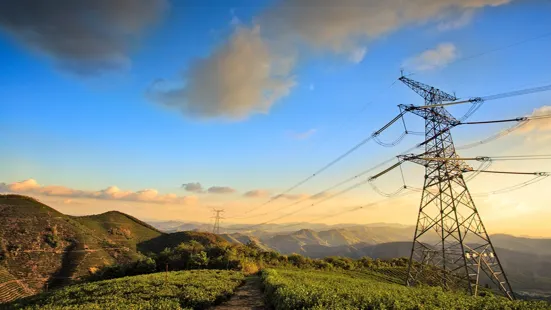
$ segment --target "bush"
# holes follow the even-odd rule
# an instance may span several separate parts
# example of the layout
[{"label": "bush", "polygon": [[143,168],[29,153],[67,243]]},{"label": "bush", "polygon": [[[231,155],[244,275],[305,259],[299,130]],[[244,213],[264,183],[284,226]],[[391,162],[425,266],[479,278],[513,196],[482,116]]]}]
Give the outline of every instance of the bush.
[{"label": "bush", "polygon": [[58,245],[58,240],[56,235],[49,233],[48,233],[44,235],[44,242],[51,246],[52,248],[56,248]]}]

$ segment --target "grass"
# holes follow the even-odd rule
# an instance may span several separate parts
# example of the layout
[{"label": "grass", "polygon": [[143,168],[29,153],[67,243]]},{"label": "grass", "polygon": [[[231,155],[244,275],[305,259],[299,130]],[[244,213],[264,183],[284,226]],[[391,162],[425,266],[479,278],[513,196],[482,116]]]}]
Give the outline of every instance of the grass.
[{"label": "grass", "polygon": [[504,298],[491,296],[479,297],[473,297],[460,293],[444,292],[441,288],[427,286],[410,288],[381,279],[373,274],[358,272],[334,272],[314,270],[297,270],[269,269],[263,271],[262,278],[267,299],[276,310],[299,309],[455,309],[545,309],[551,309],[548,303],[544,302],[510,301]]},{"label": "grass", "polygon": [[205,309],[228,298],[244,280],[244,276],[240,272],[220,270],[195,270],[175,272],[150,274],[69,286],[58,290],[23,299],[4,305],[5,309],[130,309]]}]

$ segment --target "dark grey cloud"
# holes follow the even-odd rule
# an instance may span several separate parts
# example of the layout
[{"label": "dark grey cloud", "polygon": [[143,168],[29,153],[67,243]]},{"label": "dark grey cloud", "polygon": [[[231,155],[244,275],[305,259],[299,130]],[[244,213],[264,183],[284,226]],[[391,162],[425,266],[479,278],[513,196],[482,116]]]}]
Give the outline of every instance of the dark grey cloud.
[{"label": "dark grey cloud", "polygon": [[197,182],[191,183],[186,183],[181,186],[184,190],[191,192],[200,193],[204,192],[204,190],[201,184]]},{"label": "dark grey cloud", "polygon": [[208,193],[219,194],[227,194],[234,193],[236,190],[230,187],[214,186],[213,186],[208,189]]},{"label": "dark grey cloud", "polygon": [[128,54],[146,28],[155,22],[169,6],[167,0],[58,0],[54,1],[46,0],[1,0],[0,5],[0,28],[28,48],[51,57],[57,65],[66,70],[82,75],[89,75],[114,70],[129,68],[131,64]]}]

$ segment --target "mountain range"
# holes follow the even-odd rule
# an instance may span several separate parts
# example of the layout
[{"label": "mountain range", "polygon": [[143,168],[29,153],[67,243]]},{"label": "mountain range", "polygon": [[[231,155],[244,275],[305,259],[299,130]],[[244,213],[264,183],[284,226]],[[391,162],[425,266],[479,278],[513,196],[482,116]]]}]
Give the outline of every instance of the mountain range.
[{"label": "mountain range", "polygon": [[[228,229],[221,236],[229,242],[247,243],[253,241],[264,249],[275,250],[283,254],[296,253],[313,258],[321,258],[329,256],[343,256],[353,258],[368,256],[375,259],[385,259],[399,257],[409,257],[411,249],[411,240],[415,227],[396,224],[386,225],[382,223],[363,225],[344,224],[332,226],[328,225],[315,225],[304,223],[310,228],[293,231],[287,231],[289,225],[279,225],[275,224],[250,230],[232,232]],[[495,234],[490,236],[497,253],[513,287],[527,294],[542,294],[546,296],[551,295],[551,239],[540,239],[521,237],[504,234]],[[184,227],[196,230],[211,229],[212,226],[205,224],[183,223],[173,222],[173,227]],[[231,225],[231,230],[239,229],[239,225]],[[161,227],[158,223],[152,222],[152,226]]]}]

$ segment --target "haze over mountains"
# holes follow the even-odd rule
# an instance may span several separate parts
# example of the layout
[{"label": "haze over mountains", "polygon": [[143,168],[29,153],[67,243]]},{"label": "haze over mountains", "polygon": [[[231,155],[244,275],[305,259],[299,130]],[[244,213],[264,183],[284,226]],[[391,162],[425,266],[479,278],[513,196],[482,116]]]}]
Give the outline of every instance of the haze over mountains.
[{"label": "haze over mountains", "polygon": [[[259,226],[255,230],[247,231],[238,231],[239,225],[229,225],[221,236],[231,242],[247,243],[252,240],[265,249],[272,249],[284,254],[296,253],[313,258],[321,258],[329,256],[344,256],[354,258],[366,256],[376,259],[385,259],[399,257],[409,257],[411,249],[411,240],[415,227],[397,224],[390,224],[380,223],[364,225],[343,224],[335,225],[300,223],[292,227],[308,227],[296,230],[290,230],[288,224],[283,225],[271,224]],[[515,289],[531,293],[536,292],[551,296],[551,239],[539,239],[520,237],[503,234],[491,235],[491,239],[512,284]],[[178,229],[182,227],[199,231],[212,231],[212,225],[201,223],[186,223],[174,221],[172,222],[152,222],[151,224],[160,229]]]}]

